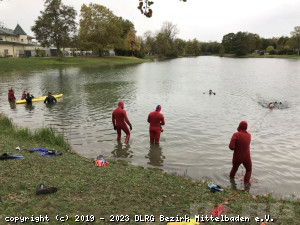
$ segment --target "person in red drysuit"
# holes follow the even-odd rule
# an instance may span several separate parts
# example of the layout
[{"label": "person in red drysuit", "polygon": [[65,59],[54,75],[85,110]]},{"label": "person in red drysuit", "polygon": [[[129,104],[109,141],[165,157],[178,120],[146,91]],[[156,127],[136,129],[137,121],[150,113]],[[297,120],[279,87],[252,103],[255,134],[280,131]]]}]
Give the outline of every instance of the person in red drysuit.
[{"label": "person in red drysuit", "polygon": [[27,94],[27,93],[28,92],[24,91],[21,97],[21,100],[24,100]]},{"label": "person in red drysuit", "polygon": [[14,93],[14,89],[12,86],[11,88],[8,92],[8,100],[10,101],[14,101],[16,99]]},{"label": "person in red drysuit", "polygon": [[123,108],[124,108],[124,104],[122,101],[118,102],[118,107],[112,111],[112,121],[114,128],[114,130],[117,130],[117,141],[120,142],[121,136],[121,130],[122,130],[126,133],[126,137],[124,143],[124,145],[127,145],[130,138],[130,132],[126,124],[126,122],[129,126],[131,131],[132,130],[132,126],[127,117],[126,112]]},{"label": "person in red drysuit", "polygon": [[248,126],[246,121],[241,121],[238,128],[237,127],[238,132],[234,133],[231,139],[229,146],[230,149],[234,151],[233,156],[232,162],[233,166],[231,171],[230,174],[230,178],[233,179],[241,163],[242,164],[243,164],[246,169],[246,173],[244,177],[244,183],[246,187],[249,183],[252,171],[252,163],[250,154],[250,150],[251,134],[247,132],[247,126]]},{"label": "person in red drysuit", "polygon": [[150,139],[150,143],[153,144],[159,144],[160,135],[163,130],[160,126],[165,125],[164,117],[163,114],[160,113],[161,109],[161,107],[162,106],[158,105],[155,111],[150,113],[148,116],[148,123],[150,123],[149,129]]}]

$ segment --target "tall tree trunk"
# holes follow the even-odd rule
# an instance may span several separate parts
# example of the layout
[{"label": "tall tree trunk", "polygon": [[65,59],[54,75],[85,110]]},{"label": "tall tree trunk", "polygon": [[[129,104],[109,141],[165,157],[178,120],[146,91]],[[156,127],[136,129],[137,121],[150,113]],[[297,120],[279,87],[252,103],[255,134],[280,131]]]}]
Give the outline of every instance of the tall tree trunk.
[{"label": "tall tree trunk", "polygon": [[103,56],[103,52],[102,48],[100,48],[98,49],[99,53],[99,57]]},{"label": "tall tree trunk", "polygon": [[62,56],[60,49],[60,45],[58,41],[56,44],[57,52],[57,56],[60,57]]}]

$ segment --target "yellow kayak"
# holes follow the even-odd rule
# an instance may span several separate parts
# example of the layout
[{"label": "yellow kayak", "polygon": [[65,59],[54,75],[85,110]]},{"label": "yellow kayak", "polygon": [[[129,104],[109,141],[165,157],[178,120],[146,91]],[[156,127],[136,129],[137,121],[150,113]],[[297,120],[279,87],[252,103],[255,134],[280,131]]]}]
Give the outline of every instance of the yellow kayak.
[{"label": "yellow kayak", "polygon": [[[40,97],[36,97],[32,99],[32,102],[43,101],[45,100],[47,96],[42,96]],[[24,100],[19,100],[15,102],[18,104],[26,103],[26,102],[25,98]],[[56,95],[52,95],[56,98],[59,98],[63,96],[63,94],[58,94]]]}]

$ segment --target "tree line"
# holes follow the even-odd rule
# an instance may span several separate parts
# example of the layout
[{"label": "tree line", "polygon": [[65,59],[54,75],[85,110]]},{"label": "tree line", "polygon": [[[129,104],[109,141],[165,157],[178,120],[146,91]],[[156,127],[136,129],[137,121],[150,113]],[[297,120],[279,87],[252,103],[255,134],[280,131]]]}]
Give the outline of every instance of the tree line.
[{"label": "tree line", "polygon": [[257,34],[246,32],[229,33],[223,36],[222,43],[223,51],[219,53],[222,54],[226,53],[229,54],[234,54],[238,56],[242,56],[247,54],[256,53],[261,55],[267,53],[272,55],[276,54],[283,55],[291,55],[295,54],[299,55],[300,43],[300,26],[296,26],[291,33],[291,37],[285,36],[269,38],[262,38]]},{"label": "tree line", "polygon": [[[60,54],[62,48],[71,47],[79,50],[96,52],[101,57],[106,50],[113,49],[117,55],[133,55],[139,57],[146,55],[159,55],[167,57],[192,56],[196,56],[210,54],[234,54],[239,56],[259,51],[260,54],[266,52],[270,54],[292,54],[299,53],[300,35],[300,27],[295,27],[295,31],[291,32],[291,37],[284,37],[267,39],[258,37],[259,35],[246,32],[231,33],[224,35],[221,43],[215,42],[201,42],[196,39],[186,41],[177,37],[179,31],[176,25],[169,22],[164,22],[158,32],[147,31],[142,37],[138,37],[133,23],[126,19],[114,15],[112,11],[102,5],[90,3],[91,4],[83,4],[80,11],[80,20],[78,25],[75,21],[77,13],[73,7],[64,5],[61,0],[45,0],[45,8],[37,19],[32,29],[41,45],[47,47],[54,45]],[[152,3],[147,0],[147,4]]]}]

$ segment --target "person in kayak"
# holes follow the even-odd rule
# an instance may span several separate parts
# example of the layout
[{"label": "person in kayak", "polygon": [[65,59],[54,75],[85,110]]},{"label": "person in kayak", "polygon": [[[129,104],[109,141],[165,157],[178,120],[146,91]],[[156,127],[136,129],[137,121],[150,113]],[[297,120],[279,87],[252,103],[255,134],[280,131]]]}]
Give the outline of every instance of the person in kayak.
[{"label": "person in kayak", "polygon": [[56,104],[57,101],[55,97],[53,96],[52,96],[51,92],[48,92],[48,95],[44,101],[44,103],[54,103],[55,102]]},{"label": "person in kayak", "polygon": [[31,104],[32,103],[32,99],[35,97],[29,93],[28,92],[25,98],[27,104]]},{"label": "person in kayak", "polygon": [[21,100],[24,100],[27,94],[26,90],[25,92],[24,90],[23,93],[21,97]]},{"label": "person in kayak", "polygon": [[130,127],[130,130],[132,130],[132,126],[128,119],[126,112],[124,109],[124,103],[121,101],[118,102],[118,107],[113,110],[112,115],[112,121],[114,128],[114,130],[117,130],[117,141],[120,142],[121,136],[121,130],[123,130],[125,132],[126,136],[124,143],[124,145],[127,145],[130,138],[130,132],[126,124]]},{"label": "person in kayak", "polygon": [[16,99],[14,93],[14,87],[11,87],[8,92],[8,100],[11,101],[15,101]]},{"label": "person in kayak", "polygon": [[250,149],[251,135],[247,130],[247,126],[248,126],[246,121],[241,121],[237,129],[239,131],[235,133],[234,133],[231,139],[229,146],[230,149],[234,151],[233,155],[232,164],[232,169],[230,173],[230,178],[233,179],[241,163],[242,164],[243,164],[246,169],[246,173],[244,177],[244,183],[246,188],[249,184],[250,179],[252,171],[252,163],[250,153]]},{"label": "person in kayak", "polygon": [[159,144],[160,135],[163,130],[161,126],[166,124],[165,123],[163,114],[160,113],[161,109],[161,107],[162,106],[158,105],[155,111],[150,113],[148,116],[147,122],[150,123],[149,129],[150,139],[150,143],[153,144]]}]

